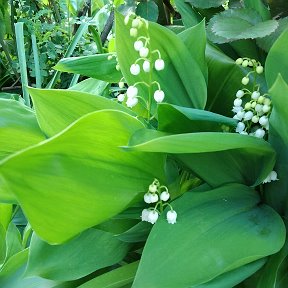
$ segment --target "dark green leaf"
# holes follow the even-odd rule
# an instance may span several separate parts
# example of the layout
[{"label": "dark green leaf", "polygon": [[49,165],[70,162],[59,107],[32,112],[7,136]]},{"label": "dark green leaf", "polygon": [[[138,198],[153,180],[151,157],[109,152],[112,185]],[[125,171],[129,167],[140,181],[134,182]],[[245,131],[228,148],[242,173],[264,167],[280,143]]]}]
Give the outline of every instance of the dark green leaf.
[{"label": "dark green leaf", "polygon": [[244,0],[244,4],[246,8],[251,8],[256,10],[262,18],[263,20],[267,20],[271,19],[271,17],[269,9],[263,2],[262,0]]},{"label": "dark green leaf", "polygon": [[157,22],[158,16],[159,14],[158,7],[154,1],[147,1],[143,2],[140,2],[137,6],[135,13],[148,21]]},{"label": "dark green leaf", "polygon": [[152,227],[150,223],[144,222],[140,222],[128,230],[121,234],[117,235],[117,238],[121,240],[122,241],[130,243],[146,241]]},{"label": "dark green leaf", "polygon": [[182,19],[182,21],[185,27],[188,28],[198,24],[200,21],[201,23],[202,18],[192,7],[189,3],[182,0],[174,0],[177,9],[181,15]]},{"label": "dark green leaf", "polygon": [[186,0],[185,2],[191,3],[191,5],[196,6],[194,7],[205,9],[213,7],[218,7],[222,5],[222,4],[226,2],[226,0],[204,0],[206,1],[200,0]]}]

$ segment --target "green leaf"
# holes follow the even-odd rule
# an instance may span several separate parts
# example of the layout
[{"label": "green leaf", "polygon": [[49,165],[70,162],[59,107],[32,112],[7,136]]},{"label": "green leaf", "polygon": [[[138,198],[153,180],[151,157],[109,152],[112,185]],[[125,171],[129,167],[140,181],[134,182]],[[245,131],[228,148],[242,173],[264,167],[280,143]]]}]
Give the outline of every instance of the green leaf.
[{"label": "green leaf", "polygon": [[54,68],[59,71],[72,73],[79,74],[93,78],[108,82],[119,82],[122,76],[120,72],[116,70],[117,61],[114,56],[111,60],[108,60],[108,57],[114,54],[99,54],[97,55],[93,55],[77,57],[65,58],[60,60]]},{"label": "green leaf", "polygon": [[200,68],[205,78],[207,84],[208,82],[208,69],[206,60],[205,55],[206,43],[206,39],[205,20],[202,20],[200,23],[191,28],[187,29],[178,35],[184,43],[188,49],[190,53],[192,58],[196,61]]},{"label": "green leaf", "polygon": [[[7,261],[2,267],[0,271],[0,284],[1,288],[38,288],[42,287],[49,288],[58,287],[59,282],[55,282],[50,280],[43,279],[38,277],[24,278],[24,273],[28,257],[29,249],[26,249],[16,254]],[[71,285],[70,287],[76,287]]]},{"label": "green leaf", "polygon": [[[207,192],[193,193],[186,193],[180,198],[172,203],[174,210],[178,212],[177,223],[173,225],[168,225],[165,215],[161,216],[153,227],[146,243],[132,288],[165,287],[170,288],[175,287],[179,288],[198,287],[222,274],[277,252],[281,249],[285,240],[285,227],[280,216],[267,206],[263,205],[257,206],[260,200],[255,192],[246,186],[235,184],[230,184]],[[151,269],[151,259],[153,259],[153,269]],[[170,263],[177,263],[177,272],[175,266]]]},{"label": "green leaf", "polygon": [[121,234],[117,235],[117,238],[121,240],[122,241],[130,243],[147,241],[146,240],[150,232],[152,227],[150,223],[145,222],[141,221],[134,226],[128,230]]},{"label": "green leaf", "polygon": [[136,115],[130,109],[110,99],[86,93],[71,90],[35,89],[30,88],[29,90],[31,95],[39,124],[43,132],[48,136],[52,136],[61,131],[77,119],[86,114],[94,111],[106,109],[113,109],[122,111],[132,115]]},{"label": "green leaf", "polygon": [[23,250],[21,239],[21,235],[15,224],[11,222],[8,227],[6,234],[6,253],[5,262],[14,255]]},{"label": "green leaf", "polygon": [[284,80],[288,83],[288,69],[287,71],[288,64],[288,60],[286,56],[287,47],[288,39],[288,29],[281,34],[281,35],[274,44],[270,50],[266,60],[265,68],[265,74],[268,86],[270,88],[272,87],[278,76],[278,74],[281,74]]},{"label": "green leaf", "polygon": [[43,134],[40,129],[36,119],[35,114],[32,110],[17,101],[13,100],[0,99],[0,160],[15,152],[39,142],[45,139]]},{"label": "green leaf", "polygon": [[80,82],[75,85],[74,85],[67,90],[70,90],[84,92],[96,95],[103,95],[103,92],[107,87],[109,83],[107,82],[91,78],[90,78]]},{"label": "green leaf", "polygon": [[[138,34],[150,38],[150,42],[149,47],[150,51],[159,50],[161,54],[161,58],[165,61],[165,66],[164,70],[160,71],[151,70],[151,73],[146,73],[141,70],[140,74],[135,76],[130,73],[130,67],[139,57],[139,53],[134,50],[134,45],[135,39],[130,36],[129,31],[130,23],[126,26],[124,22],[123,16],[118,13],[116,15],[116,48],[119,62],[123,75],[130,86],[137,82],[145,82],[151,85],[151,81],[157,81],[160,85],[165,94],[165,101],[175,105],[191,107],[203,109],[206,102],[206,86],[205,79],[197,63],[192,57],[185,45],[172,31],[157,24],[151,22],[147,31],[145,24],[140,30]],[[145,85],[138,85],[140,96],[147,97],[149,90]],[[149,59],[152,65],[158,57],[158,53],[150,53]],[[152,88],[153,92],[158,88],[155,84]],[[143,65],[140,60],[139,64]]]},{"label": "green leaf", "polygon": [[189,3],[182,0],[174,0],[177,9],[181,15],[182,18],[181,18],[184,25],[187,28],[191,27],[198,24],[200,21],[201,23],[202,18],[197,11],[195,11]]},{"label": "green leaf", "polygon": [[269,9],[263,2],[262,0],[244,0],[244,3],[245,7],[255,9],[259,14],[262,18],[263,20],[267,20],[271,19],[271,17]]},{"label": "green leaf", "polygon": [[[129,247],[126,243],[120,241],[110,233],[95,229],[88,229],[80,234],[79,236],[61,245],[50,245],[43,241],[34,234],[31,241],[29,258],[27,268],[25,274],[26,277],[33,276],[38,276],[53,280],[65,281],[78,279],[102,268],[115,264],[123,259],[127,252]],[[78,248],[83,247],[83,249]]]},{"label": "green leaf", "polygon": [[288,171],[288,133],[286,124],[288,120],[288,112],[284,104],[282,103],[286,103],[288,94],[288,86],[281,76],[280,74],[274,84],[269,91],[269,95],[271,95],[273,105],[273,109],[269,121],[269,141],[277,153],[277,157],[276,164],[274,169],[277,173],[280,180],[265,184],[265,197],[268,204],[278,211],[281,215],[285,214],[288,215],[288,203],[287,199],[288,187],[287,175]]},{"label": "green leaf", "polygon": [[261,23],[261,18],[258,13],[254,10],[250,9],[230,9],[222,12],[214,16],[209,22],[207,29],[208,37],[215,43],[224,43],[242,39],[246,39],[250,38],[252,39],[257,38],[264,37],[270,34],[276,30],[278,26],[278,22],[275,20],[268,20]]},{"label": "green leaf", "polygon": [[5,204],[1,203],[0,206],[0,223],[6,231],[7,229],[11,219],[13,207],[13,205],[9,204]]},{"label": "green leaf", "polygon": [[167,132],[181,134],[179,133],[202,132],[222,132],[224,127],[235,127],[237,123],[234,119],[230,118],[217,114],[208,111],[182,107],[163,103],[158,106],[158,130]]},{"label": "green leaf", "polygon": [[126,148],[133,151],[158,152],[176,154],[174,156],[195,173],[199,177],[210,185],[214,187],[232,182],[243,183],[251,186],[260,184],[272,170],[275,163],[275,152],[271,145],[265,141],[254,137],[237,134],[227,133],[208,132],[168,135],[167,133],[159,132],[154,130],[144,129],[136,132],[130,140],[129,144]]},{"label": "green leaf", "polygon": [[156,22],[157,22],[158,16],[159,14],[158,7],[154,1],[147,1],[145,2],[140,2],[137,6],[136,10],[136,14],[145,19],[149,21]]},{"label": "green leaf", "polygon": [[138,267],[139,261],[138,261],[131,263],[118,268],[106,273],[99,276],[85,283],[78,287],[79,288],[93,288],[97,287],[106,288],[124,288],[124,285],[130,285],[127,287],[131,287],[131,283],[132,283]]},{"label": "green leaf", "polygon": [[207,1],[199,0],[188,0],[184,2],[192,3],[190,4],[194,6],[196,6],[194,7],[205,9],[214,7],[218,7],[222,5],[222,4],[226,2],[226,0],[205,0]]},{"label": "green leaf", "polygon": [[6,231],[2,224],[0,222],[0,268],[5,259],[6,253],[6,244],[5,239]]},{"label": "green leaf", "polygon": [[[0,163],[0,171],[15,194],[34,231],[43,239],[50,243],[62,243],[88,228],[103,222],[122,211],[142,196],[151,182],[155,177],[164,181],[164,157],[160,155],[139,152],[127,153],[118,147],[126,145],[131,134],[144,127],[142,123],[130,115],[119,111],[107,110],[89,114],[81,118],[59,134]],[[30,176],[23,179],[23,171]]]}]

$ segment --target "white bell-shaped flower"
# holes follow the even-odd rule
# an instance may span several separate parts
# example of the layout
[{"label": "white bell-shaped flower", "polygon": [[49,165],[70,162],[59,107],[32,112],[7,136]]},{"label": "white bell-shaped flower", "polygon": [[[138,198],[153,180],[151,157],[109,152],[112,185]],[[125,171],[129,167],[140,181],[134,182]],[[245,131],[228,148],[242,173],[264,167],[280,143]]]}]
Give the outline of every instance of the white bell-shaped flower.
[{"label": "white bell-shaped flower", "polygon": [[163,91],[161,90],[156,90],[154,93],[154,99],[157,103],[161,103],[164,99],[165,95]]},{"label": "white bell-shaped flower", "polygon": [[280,179],[277,178],[277,172],[275,171],[271,171],[270,174],[271,181],[275,181]]},{"label": "white bell-shaped flower", "polygon": [[262,108],[262,111],[265,113],[269,112],[271,110],[271,106],[269,105],[264,104]]},{"label": "white bell-shaped flower", "polygon": [[169,200],[168,199],[170,198],[170,196],[169,192],[165,191],[163,191],[160,195],[160,199],[165,202]]},{"label": "white bell-shaped flower", "polygon": [[150,211],[147,209],[146,209],[142,210],[142,212],[141,217],[142,221],[148,221],[148,216]]},{"label": "white bell-shaped flower", "polygon": [[136,51],[140,51],[140,49],[144,47],[144,45],[142,41],[140,40],[138,40],[134,42],[134,48]]},{"label": "white bell-shaped flower", "polygon": [[261,128],[260,128],[256,130],[254,136],[258,138],[263,138],[265,135],[265,131]]},{"label": "white bell-shaped flower", "polygon": [[143,69],[143,71],[147,73],[150,72],[150,62],[147,60],[146,59],[143,63],[143,67],[142,65]]},{"label": "white bell-shaped flower", "polygon": [[255,91],[251,94],[251,98],[254,100],[257,100],[260,96],[260,92],[259,91]]},{"label": "white bell-shaped flower", "polygon": [[248,121],[252,119],[253,115],[253,112],[251,111],[247,111],[244,116],[244,121]]},{"label": "white bell-shaped flower", "polygon": [[134,97],[135,98],[128,98],[126,102],[127,107],[132,108],[137,105],[138,101],[138,98]]},{"label": "white bell-shaped flower", "polygon": [[237,125],[236,130],[237,133],[240,133],[244,131],[245,129],[245,124],[243,122],[239,122]]},{"label": "white bell-shaped flower", "polygon": [[154,193],[156,193],[158,188],[157,189],[157,185],[153,184],[150,184],[149,187],[149,192]]},{"label": "white bell-shaped flower", "polygon": [[241,82],[242,82],[243,85],[247,85],[249,82],[249,78],[247,77],[243,77]]},{"label": "white bell-shaped flower", "polygon": [[242,99],[238,98],[237,97],[234,101],[234,106],[237,107],[241,106],[242,104]]},{"label": "white bell-shaped flower", "polygon": [[242,98],[244,95],[244,91],[242,90],[238,90],[236,94],[237,99],[238,98]]},{"label": "white bell-shaped flower", "polygon": [[149,211],[148,218],[148,222],[152,223],[150,224],[155,224],[158,219],[159,216],[157,211],[153,210],[151,211]]},{"label": "white bell-shaped flower", "polygon": [[256,72],[259,74],[263,73],[263,69],[264,71],[263,66],[259,65],[261,66],[257,66],[256,68]]},{"label": "white bell-shaped flower", "polygon": [[155,203],[158,202],[159,198],[158,194],[152,194],[151,193],[150,198],[151,203]]},{"label": "white bell-shaped flower", "polygon": [[261,118],[260,116],[259,123],[260,125],[265,126],[267,125],[268,121],[268,117],[264,116],[262,116]]},{"label": "white bell-shaped flower", "polygon": [[117,96],[117,100],[120,102],[123,102],[125,99],[125,94],[120,94]]},{"label": "white bell-shaped flower", "polygon": [[142,47],[139,51],[139,53],[140,57],[145,58],[147,57],[149,53],[149,49],[146,47]]},{"label": "white bell-shaped flower", "polygon": [[176,211],[172,210],[171,210],[167,212],[167,222],[170,224],[174,224],[176,223],[177,215]]},{"label": "white bell-shaped flower", "polygon": [[137,38],[138,32],[137,28],[131,28],[130,31],[130,36],[135,38],[136,36]]},{"label": "white bell-shaped flower", "polygon": [[153,194],[149,193],[145,193],[144,196],[144,202],[148,204],[152,203],[151,200],[151,195]]},{"label": "white bell-shaped flower", "polygon": [[130,73],[135,76],[137,76],[140,72],[140,68],[139,64],[132,64],[130,68]]},{"label": "white bell-shaped flower", "polygon": [[133,98],[137,96],[138,92],[138,91],[137,87],[133,86],[129,86],[126,93],[128,98]]},{"label": "white bell-shaped flower", "polygon": [[163,59],[157,59],[154,64],[155,69],[158,71],[160,71],[164,69],[165,68],[165,64]]}]

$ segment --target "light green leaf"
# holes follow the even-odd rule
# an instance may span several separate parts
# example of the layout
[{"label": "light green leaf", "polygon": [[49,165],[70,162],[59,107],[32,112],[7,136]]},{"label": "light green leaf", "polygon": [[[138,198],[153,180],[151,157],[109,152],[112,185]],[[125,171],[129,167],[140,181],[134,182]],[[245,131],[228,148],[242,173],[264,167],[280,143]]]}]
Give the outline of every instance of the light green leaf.
[{"label": "light green leaf", "polygon": [[93,78],[108,82],[119,82],[122,76],[120,72],[116,70],[117,61],[113,56],[111,60],[108,60],[108,56],[112,56],[114,54],[100,54],[96,55],[93,55],[77,57],[65,58],[60,60],[54,68],[59,71],[72,73],[79,74]]},{"label": "light green leaf", "polygon": [[[278,211],[281,215],[285,214],[288,215],[288,202],[287,198],[288,188],[288,181],[287,177],[288,169],[288,133],[286,124],[288,120],[288,111],[283,103],[286,103],[288,98],[288,86],[280,74],[274,84],[269,91],[269,95],[271,95],[273,105],[273,109],[269,121],[270,128],[269,129],[269,141],[277,153],[277,157],[276,164],[273,170],[277,172],[279,180],[268,183],[265,186],[265,198],[268,204]],[[282,64],[278,64],[279,67]]]},{"label": "light green leaf", "polygon": [[[146,73],[141,70],[140,74],[135,76],[130,73],[130,67],[139,57],[139,53],[135,51],[134,46],[135,39],[130,36],[129,31],[130,24],[125,25],[123,16],[118,13],[116,15],[116,49],[119,62],[123,75],[130,86],[138,82],[145,82],[151,85],[152,81],[158,81],[165,94],[165,101],[176,105],[203,109],[206,102],[206,84],[205,79],[197,63],[192,57],[185,45],[172,31],[155,23],[149,23],[148,31],[145,24],[140,30],[138,34],[150,38],[149,47],[150,51],[159,50],[161,54],[161,58],[165,61],[165,66],[164,70],[160,71],[151,70],[151,73]],[[138,85],[139,91],[139,95],[146,99],[149,94],[149,89],[144,85]],[[150,53],[148,57],[153,66],[155,60],[159,58],[158,53]],[[158,87],[154,84],[151,89],[153,94]],[[143,59],[138,63],[142,66]]]},{"label": "light green leaf", "polygon": [[69,90],[84,92],[96,95],[102,95],[104,90],[106,89],[109,83],[107,82],[91,78],[84,80],[69,88]]},{"label": "light green leaf", "polygon": [[158,130],[167,132],[181,134],[179,133],[200,132],[222,132],[224,127],[235,127],[237,123],[234,119],[230,118],[217,114],[208,111],[182,107],[163,103],[158,106]]},{"label": "light green leaf", "polygon": [[0,160],[11,154],[17,151],[39,142],[45,139],[45,138],[38,125],[35,115],[33,111],[17,101],[13,100],[0,99]]},{"label": "light green leaf", "polygon": [[[108,219],[122,211],[142,196],[151,182],[155,177],[164,182],[164,156],[160,155],[139,152],[127,153],[118,147],[127,144],[130,137],[137,130],[144,128],[142,123],[124,112],[106,110],[89,114],[76,121],[61,133],[55,136],[0,163],[0,171],[11,188],[16,195],[19,202],[33,229],[41,238],[50,243],[62,243],[84,230]],[[23,178],[23,171],[29,177]]]},{"label": "light green leaf", "polygon": [[0,266],[1,268],[1,264],[4,262],[6,254],[6,244],[5,239],[6,231],[2,224],[0,222]]},{"label": "light green leaf", "polygon": [[251,186],[260,184],[272,170],[275,163],[275,152],[271,145],[265,141],[254,137],[237,134],[212,132],[192,133],[169,135],[167,133],[159,132],[154,130],[144,129],[136,132],[130,140],[129,145],[125,148],[135,151],[155,152],[176,154],[175,157],[189,169],[211,186],[216,187],[223,184],[232,182],[243,183]]},{"label": "light green leaf", "polygon": [[276,30],[278,26],[278,22],[275,20],[268,20],[261,23],[261,18],[258,13],[254,10],[250,9],[230,9],[222,12],[216,15],[210,20],[207,28],[208,36],[214,43],[222,43],[229,42],[242,39],[246,39],[250,38],[253,39],[267,36]]},{"label": "light green leaf", "polygon": [[207,1],[199,0],[188,0],[184,2],[192,3],[190,4],[194,6],[196,6],[194,7],[205,9],[213,7],[218,7],[222,5],[222,4],[226,2],[226,0],[205,0]]},{"label": "light green leaf", "polygon": [[144,2],[140,2],[137,6],[136,10],[136,14],[143,18],[144,18],[149,21],[156,22],[157,22],[158,16],[159,14],[158,7],[154,1],[148,1]]},{"label": "light green leaf", "polygon": [[5,204],[1,203],[0,206],[0,224],[2,224],[4,229],[7,230],[9,224],[11,219],[12,214],[13,206],[12,204]]},{"label": "light green leaf", "polygon": [[21,235],[15,224],[12,222],[11,222],[8,227],[6,234],[6,253],[5,262],[14,255],[23,250],[21,240]]},{"label": "light green leaf", "polygon": [[[222,274],[277,252],[283,246],[285,239],[285,227],[280,216],[267,206],[263,205],[258,206],[259,198],[253,190],[245,186],[237,184],[230,184],[207,192],[193,193],[186,193],[180,198],[172,203],[174,210],[178,212],[177,223],[173,225],[168,224],[164,213],[153,227],[146,243],[132,288],[139,288],[154,287],[179,288],[198,287]],[[153,269],[151,269],[151,259],[153,259]],[[171,263],[177,263],[177,272],[175,266]]]},{"label": "light green leaf", "polygon": [[52,136],[61,131],[77,119],[86,114],[94,111],[106,109],[113,109],[122,111],[132,115],[136,115],[130,109],[110,99],[86,93],[71,90],[35,89],[30,88],[29,90],[31,95],[39,124],[43,132],[48,136]]},{"label": "light green leaf", "polygon": [[37,276],[53,280],[65,281],[78,279],[102,268],[115,264],[123,259],[127,252],[129,247],[127,244],[119,240],[110,233],[91,228],[83,232],[77,237],[61,245],[50,245],[43,241],[34,234],[31,241],[29,258],[27,268],[25,274],[26,277]]},{"label": "light green leaf", "polygon": [[93,288],[97,287],[106,288],[124,288],[124,285],[130,285],[127,287],[131,287],[131,283],[132,283],[138,267],[139,261],[138,261],[131,263],[118,268],[106,273],[99,276],[85,283],[78,287],[79,288]]},{"label": "light green leaf", "polygon": [[202,20],[200,23],[191,28],[187,29],[178,35],[182,40],[188,49],[190,53],[192,58],[196,61],[200,68],[205,78],[207,84],[208,82],[208,69],[206,60],[205,55],[206,43],[206,39],[205,20]]},{"label": "light green leaf", "polygon": [[287,71],[288,64],[288,60],[286,56],[287,47],[288,39],[288,29],[286,29],[276,41],[270,50],[266,60],[265,68],[265,74],[267,81],[268,87],[271,88],[276,80],[278,76],[278,74],[281,74],[284,80],[288,83],[288,69]]}]

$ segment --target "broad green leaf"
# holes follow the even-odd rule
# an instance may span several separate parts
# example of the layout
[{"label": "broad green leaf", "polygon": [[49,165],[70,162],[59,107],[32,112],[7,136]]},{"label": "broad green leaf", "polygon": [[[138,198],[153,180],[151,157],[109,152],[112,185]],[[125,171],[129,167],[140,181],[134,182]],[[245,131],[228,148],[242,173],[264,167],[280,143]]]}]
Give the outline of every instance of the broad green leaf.
[{"label": "broad green leaf", "polygon": [[145,2],[140,2],[137,6],[136,10],[136,14],[143,18],[144,18],[149,21],[156,22],[157,22],[158,16],[159,14],[158,7],[154,1],[149,1]]},{"label": "broad green leaf", "polygon": [[[145,36],[150,38],[149,47],[149,51],[159,50],[161,54],[161,58],[165,61],[165,69],[159,72],[152,68],[150,73],[145,73],[142,69],[139,75],[135,76],[130,73],[130,67],[139,57],[139,53],[135,51],[134,46],[135,39],[130,36],[130,32],[131,21],[125,26],[123,16],[118,13],[116,15],[116,47],[119,63],[123,74],[128,84],[132,85],[138,82],[145,82],[152,86],[149,88],[145,85],[138,84],[139,91],[139,95],[143,97],[147,100],[149,93],[152,94],[157,90],[157,85],[152,85],[152,81],[156,81],[160,84],[161,88],[165,93],[165,101],[175,105],[191,107],[203,109],[206,102],[206,84],[205,79],[197,63],[192,57],[184,43],[170,30],[155,23],[149,22],[148,29],[145,24],[139,31],[138,36]],[[152,67],[158,57],[158,53],[150,53],[148,57]],[[138,64],[142,66],[143,59]]]},{"label": "broad green leaf", "polygon": [[91,228],[83,232],[77,237],[61,245],[49,245],[34,234],[32,238],[27,268],[25,274],[26,277],[33,276],[38,276],[53,280],[65,281],[78,279],[100,269],[117,263],[123,259],[127,252],[129,247],[127,244],[119,240],[110,233]]},{"label": "broad green leaf", "polygon": [[288,40],[288,29],[286,29],[277,40],[274,44],[270,50],[266,60],[265,68],[265,74],[267,81],[268,87],[271,88],[276,80],[279,73],[280,73],[285,81],[288,82],[288,71],[287,69],[288,65],[288,61],[286,55],[287,46]]},{"label": "broad green leaf", "polygon": [[226,0],[205,0],[207,1],[199,0],[188,0],[184,2],[192,3],[190,4],[194,6],[196,6],[194,7],[205,9],[213,7],[218,7],[222,5],[222,4],[226,2]]},{"label": "broad green leaf", "polygon": [[241,282],[253,274],[258,270],[265,264],[267,258],[263,258],[248,264],[242,266],[238,268],[228,272],[222,274],[211,281],[201,284],[195,287],[202,288],[228,288],[235,287],[235,285]]},{"label": "broad green leaf", "polygon": [[216,187],[225,183],[233,182],[242,183],[251,186],[260,184],[272,170],[275,163],[275,152],[271,145],[265,141],[251,136],[247,136],[238,134],[210,132],[192,133],[169,135],[165,133],[153,130],[145,129],[138,131],[134,134],[126,148],[133,151],[138,151],[167,153],[171,153],[189,169],[211,186]]},{"label": "broad green leaf", "polygon": [[104,90],[107,88],[108,84],[108,82],[103,81],[91,78],[84,80],[69,88],[69,90],[75,90],[77,91],[84,92],[96,95],[102,95]]},{"label": "broad green leaf", "polygon": [[261,18],[259,14],[254,10],[250,9],[230,9],[222,12],[216,15],[210,20],[207,28],[208,36],[213,43],[222,43],[229,42],[242,39],[246,39],[250,38],[253,39],[267,36],[276,30],[278,26],[278,22],[275,20],[268,20],[261,23]]},{"label": "broad green leaf", "polygon": [[163,104],[158,105],[158,130],[173,133],[205,132],[219,132],[225,130],[225,127],[236,127],[237,121],[234,119],[230,118],[217,114],[208,111],[182,107],[163,103]]},{"label": "broad green leaf", "polygon": [[269,141],[277,153],[277,158],[274,170],[277,172],[279,180],[265,184],[265,196],[267,203],[275,209],[282,215],[288,215],[288,201],[287,197],[288,189],[288,181],[287,177],[288,169],[288,133],[286,124],[288,120],[288,111],[283,103],[286,103],[288,96],[288,86],[281,76],[280,74],[276,81],[269,91],[269,95],[271,95],[273,105],[273,109],[269,121]]},{"label": "broad green leaf", "polygon": [[5,262],[14,255],[23,250],[21,240],[21,235],[15,224],[12,222],[11,222],[8,227],[6,234],[6,253]]},{"label": "broad green leaf", "polygon": [[286,18],[280,18],[278,21],[278,28],[271,34],[263,38],[260,38],[256,39],[257,45],[262,49],[267,52],[269,52],[269,51],[275,42],[279,37],[288,27],[288,17],[284,17]]},{"label": "broad green leaf", "polygon": [[281,282],[284,277],[287,277],[288,253],[288,243],[287,240],[283,248],[276,254],[270,257],[267,262],[263,269],[262,269],[259,277],[257,283],[255,283],[255,287],[257,288],[274,287],[284,287],[288,284],[281,286]]},{"label": "broad green leaf", "polygon": [[256,10],[262,18],[263,20],[267,20],[271,19],[271,17],[269,9],[263,2],[262,0],[244,0],[244,4],[246,8],[251,8]]},{"label": "broad green leaf", "polygon": [[[0,171],[11,188],[16,195],[19,202],[33,229],[41,238],[50,243],[62,243],[88,228],[103,222],[122,211],[139,198],[146,191],[148,186],[155,177],[165,183],[163,174],[164,156],[155,154],[136,152],[128,153],[119,147],[127,144],[130,137],[135,131],[143,128],[143,124],[133,117],[123,112],[110,110],[106,110],[89,114],[81,118],[59,134],[0,163]],[[23,179],[23,171],[30,176]]]},{"label": "broad green leaf", "polygon": [[183,24],[187,28],[191,27],[201,22],[202,18],[197,11],[195,11],[189,3],[182,0],[174,0],[177,9],[181,15]]},{"label": "broad green leaf", "polygon": [[207,84],[208,82],[208,69],[206,60],[205,55],[206,43],[206,39],[205,20],[202,20],[200,23],[191,28],[187,29],[178,35],[182,40],[188,49],[190,53],[192,58],[196,61],[200,68],[205,78]]},{"label": "broad green leaf", "polygon": [[0,92],[0,99],[16,100],[17,101],[22,102],[20,103],[24,104],[24,101],[22,97],[18,94],[8,93],[4,92]]},{"label": "broad green leaf", "polygon": [[97,287],[106,288],[124,288],[124,285],[129,285],[130,288],[132,283],[138,267],[139,261],[135,261],[137,262],[130,263],[106,273],[99,276],[85,283],[78,287],[79,288],[93,288]]},{"label": "broad green leaf", "polygon": [[[120,72],[116,70],[117,61],[113,54],[100,54],[96,55],[92,55],[86,56],[65,58],[60,60],[54,68],[59,71],[72,73],[79,74],[93,78],[108,82],[119,82],[120,78],[122,77]],[[112,58],[111,60],[107,60],[110,55]]]},{"label": "broad green leaf", "polygon": [[45,139],[45,138],[38,125],[35,115],[33,111],[17,101],[13,100],[0,99],[0,160],[11,154],[17,151],[30,146],[41,141]]},{"label": "broad green leaf", "polygon": [[13,206],[12,204],[6,204],[0,203],[0,224],[2,224],[4,229],[7,230],[9,224],[11,219],[12,214]]},{"label": "broad green leaf", "polygon": [[[171,288],[201,287],[205,283],[214,279],[218,276],[279,251],[285,242],[285,227],[280,216],[267,206],[257,204],[260,200],[257,194],[251,189],[246,186],[237,184],[230,184],[207,192],[193,193],[187,193],[172,203],[173,209],[178,212],[177,223],[170,226],[165,218],[165,211],[153,227],[145,246],[132,288],[164,287]],[[153,259],[153,269],[151,269],[151,259]],[[177,263],[177,272],[175,266],[171,263]]]},{"label": "broad green leaf", "polygon": [[150,223],[144,222],[141,221],[131,228],[123,233],[119,235],[116,237],[122,241],[130,243],[147,241],[146,240],[150,232],[152,227]]},{"label": "broad green leaf", "polygon": [[6,243],[5,241],[6,231],[2,224],[0,222],[0,266],[1,268],[1,264],[4,262],[6,255]]},{"label": "broad green leaf", "polygon": [[39,124],[43,132],[48,136],[52,136],[61,131],[73,122],[85,114],[95,111],[106,109],[113,109],[122,111],[132,115],[135,115],[130,109],[110,99],[86,93],[71,90],[35,89],[30,88],[29,90],[31,95]]}]

